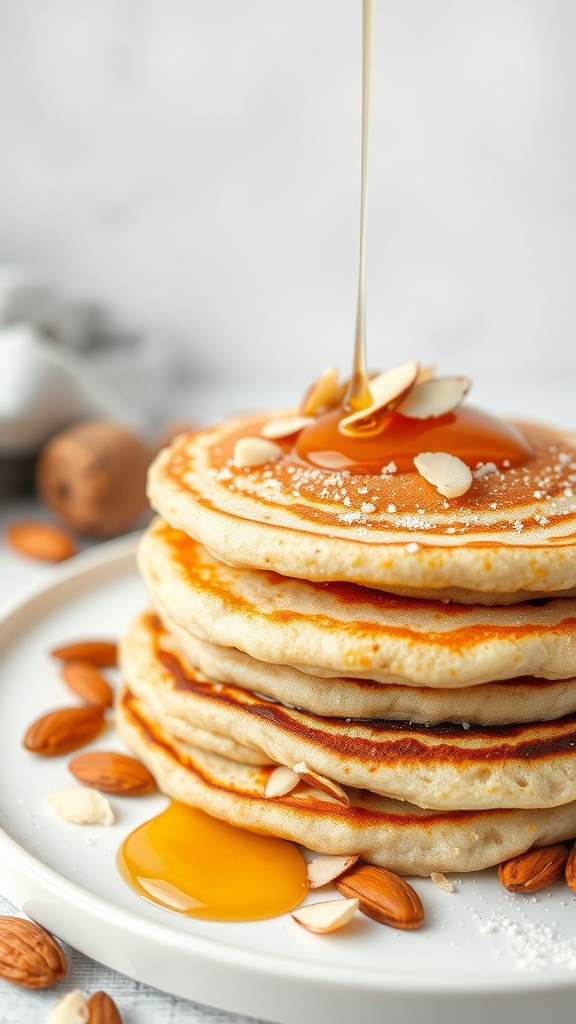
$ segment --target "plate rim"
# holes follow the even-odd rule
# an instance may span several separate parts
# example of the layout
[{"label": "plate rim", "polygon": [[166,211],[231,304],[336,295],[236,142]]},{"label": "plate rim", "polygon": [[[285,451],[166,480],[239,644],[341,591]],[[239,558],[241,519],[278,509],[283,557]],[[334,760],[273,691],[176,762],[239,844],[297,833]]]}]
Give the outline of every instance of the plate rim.
[{"label": "plate rim", "polygon": [[[103,924],[112,925],[131,935],[135,929],[150,943],[160,942],[164,951],[176,946],[191,956],[211,960],[218,967],[229,967],[253,974],[264,972],[272,980],[287,982],[305,981],[318,985],[329,984],[337,989],[361,988],[375,994],[415,995],[419,997],[496,996],[500,994],[526,994],[532,992],[572,992],[576,987],[576,971],[571,976],[566,968],[550,968],[543,972],[475,975],[455,970],[453,975],[439,975],[429,971],[377,971],[371,967],[364,971],[356,965],[350,968],[295,957],[242,948],[229,942],[172,928],[169,924],[154,920],[88,890],[43,862],[7,833],[0,822],[0,859],[8,858],[13,870],[23,879],[32,878],[52,896],[59,898],[61,908],[73,907],[75,911],[84,910]],[[18,633],[9,628],[28,612],[34,615],[34,604],[51,591],[57,591],[71,581],[77,581],[78,585],[89,584],[93,576],[112,577],[135,569],[136,549],[141,530],[81,552],[66,562],[53,567],[40,579],[0,605],[0,659],[5,638],[9,644]],[[162,990],[162,984],[108,963],[109,967]],[[8,885],[2,884],[3,894],[13,903],[11,878]],[[94,954],[76,944],[76,948],[90,958]],[[170,988],[163,990],[179,997],[183,994]],[[59,937],[64,941],[69,941],[63,933]]]}]

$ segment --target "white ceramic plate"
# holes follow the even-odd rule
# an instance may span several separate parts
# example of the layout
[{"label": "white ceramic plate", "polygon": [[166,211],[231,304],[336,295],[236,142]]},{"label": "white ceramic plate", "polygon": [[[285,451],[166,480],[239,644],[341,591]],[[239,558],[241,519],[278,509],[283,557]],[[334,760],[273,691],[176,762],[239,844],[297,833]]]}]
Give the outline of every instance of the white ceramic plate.
[{"label": "white ceramic plate", "polygon": [[[22,749],[21,739],[30,721],[48,709],[72,703],[54,662],[46,653],[51,646],[80,638],[118,637],[132,616],[146,605],[145,593],[134,566],[134,538],[104,545],[54,570],[47,582],[0,617],[0,886],[3,893],[32,918],[95,960],[168,992],[229,1010],[287,1024],[316,1024],[320,1019],[342,1024],[350,1021],[443,1024],[485,1024],[487,1015],[506,1016],[510,1024],[572,1021],[576,986],[576,906],[571,892],[560,883],[532,897],[511,896],[500,889],[494,871],[455,880],[455,893],[443,895],[430,880],[414,880],[426,908],[426,927],[414,933],[391,930],[358,915],[350,928],[330,936],[315,936],[299,928],[288,916],[262,922],[229,924],[184,918],[146,903],[124,884],[115,867],[115,854],[126,833],[166,805],[163,796],[113,800],[118,822],[110,828],[72,825],[58,820],[44,802],[47,790],[74,782],[66,769],[68,758],[40,759]],[[122,748],[111,727],[94,746]]]}]

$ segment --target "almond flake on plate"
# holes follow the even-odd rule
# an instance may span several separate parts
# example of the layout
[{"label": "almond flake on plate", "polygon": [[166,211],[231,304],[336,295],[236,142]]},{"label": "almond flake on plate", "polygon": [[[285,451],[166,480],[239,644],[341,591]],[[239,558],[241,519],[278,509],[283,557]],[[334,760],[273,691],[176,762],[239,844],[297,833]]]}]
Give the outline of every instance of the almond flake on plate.
[{"label": "almond flake on plate", "polygon": [[342,927],[352,919],[359,907],[359,900],[355,898],[346,898],[327,901],[315,904],[310,904],[302,907],[292,913],[293,920],[308,930],[317,933],[327,933]]},{"label": "almond flake on plate", "polygon": [[337,878],[354,865],[358,861],[358,856],[319,855],[313,858],[307,865],[307,874],[310,889],[315,889],[325,885]]},{"label": "almond flake on plate", "polygon": [[436,488],[440,494],[448,498],[461,496],[469,490],[473,480],[472,474],[468,466],[459,458],[443,452],[426,452],[414,457],[414,463],[420,475]]},{"label": "almond flake on plate", "polygon": [[339,430],[344,434],[350,436],[368,436],[377,433],[386,414],[400,403],[405,397],[413,386],[417,378],[419,370],[419,363],[412,361],[401,365],[369,380],[369,388],[372,398],[372,404],[368,407],[354,412],[344,417],[339,424]]},{"label": "almond flake on plate", "polygon": [[114,814],[109,800],[100,793],[87,787],[65,787],[50,792],[47,797],[47,802],[59,817],[66,821],[77,824],[93,824],[112,825],[114,821]]},{"label": "almond flake on plate", "polygon": [[432,872],[431,879],[440,890],[446,893],[450,893],[454,892],[454,887],[451,882],[447,879],[443,873],[439,872]]},{"label": "almond flake on plate", "polygon": [[267,781],[264,794],[265,798],[272,798],[286,795],[290,792],[300,783],[301,779],[300,775],[287,766],[280,765],[272,771]]},{"label": "almond flake on plate", "polygon": [[63,996],[51,1009],[48,1015],[46,1024],[88,1024],[90,1017],[90,1012],[82,990],[77,989],[70,992]]},{"label": "almond flake on plate", "polygon": [[269,421],[262,426],[261,433],[262,437],[273,440],[288,437],[299,432],[314,422],[314,418],[307,416],[293,416],[295,417],[280,418]]},{"label": "almond flake on plate", "polygon": [[280,458],[282,454],[282,449],[271,441],[258,437],[250,437],[240,438],[235,445],[233,457],[234,465],[238,468],[254,468],[269,462],[273,462]]},{"label": "almond flake on plate", "polygon": [[459,406],[470,387],[470,381],[463,377],[448,377],[446,378],[437,378],[417,383],[410,391],[407,396],[397,407],[398,412],[407,417],[418,419],[434,418],[447,414]]}]

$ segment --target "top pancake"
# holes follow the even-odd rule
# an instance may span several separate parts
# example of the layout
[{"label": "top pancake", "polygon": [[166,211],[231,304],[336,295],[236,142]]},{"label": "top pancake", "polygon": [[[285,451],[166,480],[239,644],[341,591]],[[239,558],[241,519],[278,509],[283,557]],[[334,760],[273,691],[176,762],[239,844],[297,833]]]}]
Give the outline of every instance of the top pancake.
[{"label": "top pancake", "polygon": [[290,440],[279,442],[284,454],[276,461],[255,468],[237,469],[232,460],[235,442],[242,436],[257,436],[272,414],[234,419],[192,435],[182,435],[154,461],[149,474],[149,495],[152,506],[174,527],[201,541],[214,555],[231,565],[270,569],[284,575],[315,581],[350,581],[377,588],[427,598],[443,598],[468,603],[505,604],[542,596],[576,596],[576,501],[572,489],[576,481],[576,437],[526,423],[520,429],[535,453],[525,467],[479,473],[465,495],[447,500],[416,472],[362,475],[313,468],[292,454]]}]

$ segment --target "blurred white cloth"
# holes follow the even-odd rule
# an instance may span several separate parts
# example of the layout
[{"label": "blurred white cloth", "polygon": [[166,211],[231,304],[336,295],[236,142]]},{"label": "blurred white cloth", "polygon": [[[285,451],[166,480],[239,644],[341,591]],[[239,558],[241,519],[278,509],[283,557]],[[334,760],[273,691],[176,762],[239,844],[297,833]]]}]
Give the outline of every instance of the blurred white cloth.
[{"label": "blurred white cloth", "polygon": [[130,333],[119,327],[105,311],[96,306],[66,300],[49,284],[24,269],[0,266],[0,457],[14,458],[34,454],[50,436],[74,422],[90,418],[110,418],[121,422],[138,432],[145,432],[164,403],[171,372],[171,361],[168,346],[148,337]]}]

